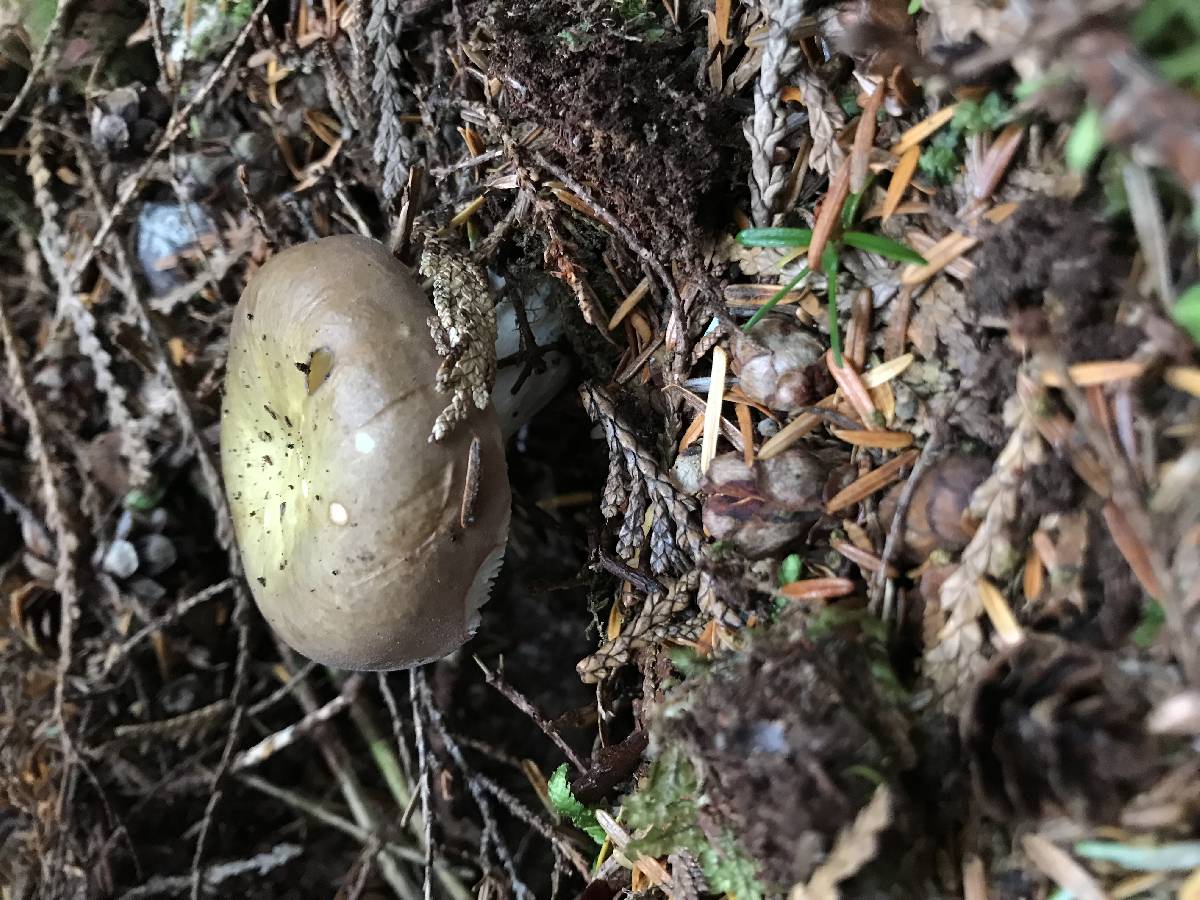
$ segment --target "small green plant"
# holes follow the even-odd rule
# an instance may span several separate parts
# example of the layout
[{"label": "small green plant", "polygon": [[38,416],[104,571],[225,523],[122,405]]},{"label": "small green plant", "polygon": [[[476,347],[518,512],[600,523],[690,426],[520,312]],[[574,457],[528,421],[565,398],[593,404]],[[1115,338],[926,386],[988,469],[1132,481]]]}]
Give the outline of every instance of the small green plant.
[{"label": "small green plant", "polygon": [[950,123],[933,137],[922,153],[919,162],[920,171],[933,181],[944,184],[951,182],[957,174],[962,161],[963,139],[967,136],[996,130],[1009,122],[1013,113],[999,93],[991,92],[979,101],[961,101]]},{"label": "small green plant", "polygon": [[[902,262],[923,265],[927,261],[910,247],[885,237],[858,231],[845,230],[841,235],[831,239],[822,253],[821,268],[827,279],[827,304],[831,345],[837,366],[842,364],[841,344],[836,302],[837,276],[840,266],[840,255],[842,244]],[[739,232],[737,239],[743,246],[800,249],[808,247],[812,240],[812,230],[800,228],[748,228]],[[743,331],[748,332],[793,289],[810,274],[807,266],[801,266],[797,274],[762,306],[743,326]],[[858,204],[864,191],[849,197],[843,207],[841,220],[844,228],[853,224],[857,216]]]},{"label": "small green plant", "polygon": [[586,833],[599,845],[603,844],[606,834],[597,821],[595,810],[586,806],[576,799],[567,780],[567,766],[564,762],[553,774],[548,783],[548,792],[551,803],[559,815],[569,820],[573,825]]},{"label": "small green plant", "polygon": [[1186,289],[1178,298],[1172,310],[1173,317],[1178,325],[1186,331],[1196,343],[1200,345],[1200,282]]},{"label": "small green plant", "polygon": [[1101,112],[1095,107],[1088,104],[1075,122],[1065,147],[1065,157],[1069,168],[1076,172],[1081,172],[1089,168],[1099,155],[1105,145]]},{"label": "small green plant", "polygon": [[740,848],[728,830],[706,832],[700,825],[700,810],[702,801],[701,782],[695,767],[678,745],[671,745],[664,748],[652,765],[645,783],[627,799],[624,808],[624,821],[632,832],[647,830],[644,837],[631,841],[626,855],[666,856],[681,849],[689,851],[699,861],[711,892],[728,894],[742,900],[762,900],[764,891],[753,862]]},{"label": "small green plant", "polygon": [[1151,58],[1166,79],[1185,88],[1200,89],[1200,6],[1193,0],[1147,0],[1133,20],[1132,37]]},{"label": "small green plant", "polygon": [[1142,613],[1140,621],[1131,638],[1134,644],[1140,648],[1147,649],[1155,642],[1165,622],[1165,614],[1160,604],[1152,599],[1147,601]]},{"label": "small green plant", "polygon": [[778,583],[782,586],[799,580],[803,571],[803,562],[798,554],[793,553],[784,558],[780,564],[778,571]]}]

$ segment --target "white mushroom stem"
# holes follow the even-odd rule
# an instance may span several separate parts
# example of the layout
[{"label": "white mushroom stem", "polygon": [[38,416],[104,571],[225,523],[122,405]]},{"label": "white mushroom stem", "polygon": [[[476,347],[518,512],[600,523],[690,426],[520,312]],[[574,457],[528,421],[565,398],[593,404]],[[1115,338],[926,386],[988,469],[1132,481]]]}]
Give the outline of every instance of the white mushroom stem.
[{"label": "white mushroom stem", "polygon": [[[509,440],[565,387],[570,377],[570,362],[567,356],[558,350],[550,350],[541,355],[546,370],[532,373],[514,395],[513,388],[523,369],[522,364],[507,365],[498,371],[492,396],[504,439]],[[537,288],[523,298],[530,330],[539,346],[549,346],[563,335],[563,324],[560,311],[553,303],[553,283],[539,282]],[[497,330],[496,357],[502,359],[515,355],[520,350],[520,331],[512,302],[506,298],[496,306]]]}]

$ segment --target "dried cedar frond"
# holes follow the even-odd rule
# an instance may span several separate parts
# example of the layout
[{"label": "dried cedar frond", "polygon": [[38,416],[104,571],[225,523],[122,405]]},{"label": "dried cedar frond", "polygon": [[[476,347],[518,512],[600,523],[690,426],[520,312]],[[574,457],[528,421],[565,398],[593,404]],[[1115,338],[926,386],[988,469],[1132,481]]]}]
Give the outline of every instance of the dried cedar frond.
[{"label": "dried cedar frond", "polygon": [[1149,707],[1135,683],[1118,670],[1108,658],[1086,646],[1045,635],[1035,635],[997,657],[979,677],[960,724],[977,794],[991,814],[1004,819],[1041,819],[1064,813],[1081,822],[1100,824],[1113,822],[1125,804],[1153,779],[1153,749],[1143,723]]},{"label": "dried cedar frond", "polygon": [[496,371],[495,347],[497,328],[495,310],[483,272],[469,258],[443,243],[428,238],[419,264],[421,274],[432,278],[436,317],[429,317],[428,322],[437,350],[444,361],[437,374],[437,388],[450,395],[450,403],[436,419],[430,439],[436,441],[448,434],[467,414],[471,405],[481,410],[488,408]]},{"label": "dried cedar frond", "polygon": [[623,559],[631,560],[641,544],[646,512],[653,510],[653,518],[649,536],[651,570],[656,576],[672,571],[683,572],[691,568],[700,551],[703,535],[692,519],[693,501],[679,493],[654,459],[640,444],[634,430],[617,414],[615,401],[603,388],[593,383],[585,383],[579,390],[588,414],[603,430],[609,453],[609,470],[601,501],[601,512],[606,520],[621,517],[616,550]]}]

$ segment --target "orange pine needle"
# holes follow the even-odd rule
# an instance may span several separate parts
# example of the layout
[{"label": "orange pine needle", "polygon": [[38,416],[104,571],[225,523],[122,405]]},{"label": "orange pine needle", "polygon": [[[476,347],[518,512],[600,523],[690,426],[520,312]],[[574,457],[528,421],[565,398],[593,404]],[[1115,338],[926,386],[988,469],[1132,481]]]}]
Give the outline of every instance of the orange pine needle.
[{"label": "orange pine needle", "polygon": [[[1071,381],[1078,387],[1088,387],[1107,384],[1116,381],[1140,377],[1147,369],[1146,362],[1135,360],[1113,360],[1109,361],[1096,361],[1076,364],[1068,367],[1067,373]],[[1047,370],[1042,373],[1041,380],[1044,385],[1056,388],[1063,388],[1063,382],[1059,371]]]},{"label": "orange pine needle", "polygon": [[916,450],[910,450],[862,476],[831,498],[826,507],[826,512],[831,514],[859,502],[899,479],[901,472],[915,461],[920,453]]},{"label": "orange pine needle", "polygon": [[743,441],[743,458],[747,466],[752,465],[755,457],[753,428],[749,408],[745,403],[736,403],[735,408],[735,413]]},{"label": "orange pine needle", "polygon": [[811,242],[808,250],[807,261],[810,271],[819,271],[821,267],[821,257],[835,226],[841,217],[842,208],[849,193],[850,171],[850,158],[846,157],[843,161],[832,181],[823,201],[820,212],[814,225]]},{"label": "orange pine needle", "polygon": [[827,367],[835,381],[864,424],[869,425],[877,419],[877,411],[866,387],[850,361],[844,358],[840,367],[834,358],[832,349],[824,355]]},{"label": "orange pine needle", "polygon": [[1149,556],[1148,551],[1123,513],[1114,503],[1110,502],[1103,507],[1103,515],[1111,537],[1145,591],[1153,598],[1162,598],[1162,588]]},{"label": "orange pine needle", "polygon": [[854,582],[849,579],[833,577],[798,580],[781,586],[776,590],[778,594],[788,599],[795,600],[827,600],[846,596],[852,593],[855,588]]},{"label": "orange pine needle", "polygon": [[892,450],[901,449],[911,446],[914,440],[913,435],[909,433],[884,430],[855,430],[831,428],[829,432],[839,439],[855,446]]},{"label": "orange pine needle", "polygon": [[918,146],[928,137],[938,130],[952,119],[958,107],[957,102],[942,109],[913,126],[903,134],[897,144],[891,148],[892,155],[902,156],[912,147]]},{"label": "orange pine needle", "polygon": [[898,209],[915,173],[920,155],[920,147],[915,145],[906,151],[900,160],[892,176],[886,195],[882,209],[881,220],[886,223]]},{"label": "orange pine needle", "polygon": [[[882,564],[881,559],[873,553],[864,550],[847,541],[834,540],[831,545],[837,552],[866,570],[874,572],[879,570]],[[889,564],[887,572],[888,577],[898,577],[898,571]]]},{"label": "orange pine needle", "polygon": [[855,193],[862,191],[867,179],[869,155],[875,139],[878,113],[886,90],[886,84],[882,79],[870,96],[863,110],[857,126],[851,152],[850,179],[850,192]]}]

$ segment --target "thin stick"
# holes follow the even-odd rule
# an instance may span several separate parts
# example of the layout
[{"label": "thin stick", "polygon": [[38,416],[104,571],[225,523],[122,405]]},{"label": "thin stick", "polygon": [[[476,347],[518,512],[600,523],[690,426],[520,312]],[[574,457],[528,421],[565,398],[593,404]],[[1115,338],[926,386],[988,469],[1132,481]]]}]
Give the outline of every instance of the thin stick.
[{"label": "thin stick", "polygon": [[[55,535],[56,553],[55,588],[60,598],[59,654],[54,700],[54,710],[63,758],[63,774],[59,794],[60,807],[68,792],[66,788],[71,782],[75,757],[73,744],[64,714],[66,679],[72,657],[73,624],[79,608],[79,596],[74,557],[79,540],[68,525],[58,481],[48,452],[42,418],[29,390],[23,364],[13,331],[4,297],[0,293],[0,338],[3,344],[10,383],[24,415],[29,432],[29,453],[36,462],[42,483],[42,494],[46,519]],[[64,810],[60,808],[58,812],[61,820]]]},{"label": "thin stick", "polygon": [[8,128],[29,96],[47,62],[52,48],[64,29],[68,14],[74,5],[74,0],[60,0],[45,39],[42,44],[27,76],[18,93],[8,108],[0,118],[0,134]]},{"label": "thin stick", "polygon": [[528,699],[504,680],[503,676],[487,667],[477,655],[472,657],[484,674],[486,683],[494,688],[518,709],[528,716],[564,754],[578,772],[585,772],[587,767],[574,751],[553,726]]}]

